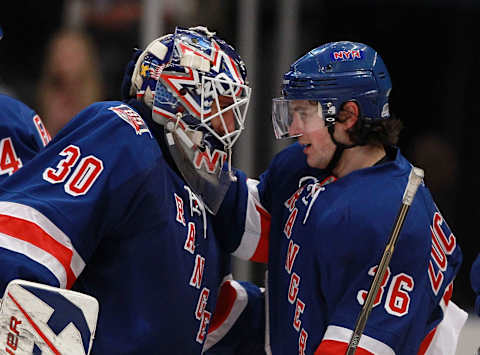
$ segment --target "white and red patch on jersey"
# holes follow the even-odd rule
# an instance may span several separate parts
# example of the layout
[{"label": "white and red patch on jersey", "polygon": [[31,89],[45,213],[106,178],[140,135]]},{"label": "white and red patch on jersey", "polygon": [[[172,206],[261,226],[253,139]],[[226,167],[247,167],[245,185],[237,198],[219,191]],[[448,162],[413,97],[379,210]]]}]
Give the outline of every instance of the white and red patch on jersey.
[{"label": "white and red patch on jersey", "polygon": [[51,140],[51,136],[50,134],[44,125],[39,115],[35,115],[33,118],[33,122],[36,128],[41,140],[43,144],[43,146],[46,146]]},{"label": "white and red patch on jersey", "polygon": [[127,105],[123,104],[121,105],[108,108],[119,116],[121,119],[127,123],[132,127],[133,127],[137,135],[141,135],[145,133],[151,134],[147,126],[141,116],[137,112]]}]

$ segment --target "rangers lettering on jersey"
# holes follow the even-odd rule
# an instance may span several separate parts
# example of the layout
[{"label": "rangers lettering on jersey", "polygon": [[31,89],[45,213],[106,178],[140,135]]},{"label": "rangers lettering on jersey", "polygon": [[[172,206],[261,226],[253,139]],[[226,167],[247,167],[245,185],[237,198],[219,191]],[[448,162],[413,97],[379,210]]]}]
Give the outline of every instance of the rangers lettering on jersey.
[{"label": "rangers lettering on jersey", "polygon": [[[201,288],[206,261],[205,257],[199,254],[195,254],[196,234],[196,227],[195,222],[189,221],[186,217],[184,201],[180,196],[173,192],[173,197],[175,202],[176,212],[176,221],[184,227],[186,227],[186,236],[183,249],[195,256],[193,268],[189,283],[189,286],[199,289]],[[209,289],[204,286],[199,294],[196,308],[193,313],[196,319],[200,321],[199,328],[196,337],[196,341],[203,344],[211,317],[211,313],[205,309],[207,304],[210,293]],[[200,201],[196,195],[191,190],[187,185],[183,187],[187,191],[190,198],[190,216],[204,213],[202,208],[199,208]]]},{"label": "rangers lettering on jersey", "polygon": [[[325,190],[325,186],[337,179],[331,175],[319,182],[317,178],[310,176],[305,176],[300,179],[299,184],[299,188],[285,201],[283,205],[289,212],[283,229],[284,235],[289,241],[287,252],[285,258],[284,268],[290,277],[287,298],[289,303],[294,306],[294,315],[291,321],[291,326],[298,334],[298,354],[304,354],[307,344],[308,336],[308,332],[302,325],[302,321],[301,317],[308,307],[306,303],[298,297],[300,290],[302,275],[294,271],[295,261],[301,257],[301,251],[302,247],[298,241],[292,239],[293,232],[296,220],[299,213],[300,206],[308,206],[314,203],[316,196],[321,192]],[[306,218],[311,205],[306,212],[304,223],[306,223]],[[300,202],[299,206],[296,202]]]},{"label": "rangers lettering on jersey", "polygon": [[292,233],[298,212],[298,208],[295,206],[303,191],[304,191],[305,185],[296,190],[290,198],[285,201],[284,205],[290,212],[284,227],[284,236],[288,239],[290,239],[285,260],[285,270],[290,276],[289,287],[287,297],[289,303],[295,306],[294,318],[292,320],[292,328],[299,333],[298,342],[298,354],[304,354],[307,342],[308,333],[305,329],[301,328],[301,314],[303,314],[306,307],[305,303],[297,297],[300,289],[301,275],[299,275],[295,272],[292,272],[296,259],[300,252],[301,246],[289,238],[291,238]]}]

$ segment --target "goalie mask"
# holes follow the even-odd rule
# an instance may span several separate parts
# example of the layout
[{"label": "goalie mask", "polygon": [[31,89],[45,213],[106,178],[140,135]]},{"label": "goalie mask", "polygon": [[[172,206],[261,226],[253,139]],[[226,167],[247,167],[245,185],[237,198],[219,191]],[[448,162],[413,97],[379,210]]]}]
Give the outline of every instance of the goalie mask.
[{"label": "goalie mask", "polygon": [[188,28],[177,28],[174,34],[164,36],[150,43],[137,61],[132,78],[131,93],[151,107],[153,120],[165,128],[166,141],[173,159],[186,181],[197,195],[199,195],[210,212],[216,214],[230,183],[234,178],[231,169],[231,160],[232,148],[243,129],[251,91],[246,84],[246,68],[241,58],[233,48],[204,27]]}]

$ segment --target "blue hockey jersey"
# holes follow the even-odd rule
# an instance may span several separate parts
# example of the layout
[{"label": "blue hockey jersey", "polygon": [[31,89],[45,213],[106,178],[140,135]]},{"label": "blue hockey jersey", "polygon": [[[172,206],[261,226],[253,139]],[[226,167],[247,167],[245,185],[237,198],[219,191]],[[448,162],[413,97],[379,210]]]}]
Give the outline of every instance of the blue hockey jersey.
[{"label": "blue hockey jersey", "polygon": [[474,306],[474,310],[477,315],[480,315],[480,255],[478,255],[474,261],[471,267],[470,272],[470,278],[471,286],[476,295],[475,305]]},{"label": "blue hockey jersey", "polygon": [[0,180],[3,180],[21,168],[25,163],[31,159],[51,140],[50,136],[41,119],[33,110],[21,102],[4,94],[0,94]]},{"label": "blue hockey jersey", "polygon": [[0,282],[3,290],[9,280],[19,278],[76,290],[96,297],[100,305],[99,319],[92,354],[200,354],[214,307],[218,287],[229,270],[229,257],[221,252],[203,204],[168,163],[151,129],[159,128],[148,126],[136,110],[122,102],[113,101],[93,104],[74,117],[69,123],[35,159],[0,186]]},{"label": "blue hockey jersey", "polygon": [[[368,168],[355,171],[339,179],[327,176],[324,172],[308,167],[300,145],[294,144],[276,156],[268,169],[258,181],[247,179],[239,171],[237,184],[231,187],[215,221],[215,227],[228,237],[223,243],[239,257],[268,263],[266,345],[272,354],[335,354],[344,353],[391,231],[411,168],[410,164],[397,150],[394,160]],[[428,190],[422,183],[411,207],[398,241],[396,249],[378,293],[357,351],[358,354],[453,354],[459,332],[467,315],[450,301],[452,283],[461,265],[462,254],[455,237],[433,201]],[[235,223],[225,223],[225,218],[233,213]],[[452,345],[443,349],[438,348],[438,342]]]}]

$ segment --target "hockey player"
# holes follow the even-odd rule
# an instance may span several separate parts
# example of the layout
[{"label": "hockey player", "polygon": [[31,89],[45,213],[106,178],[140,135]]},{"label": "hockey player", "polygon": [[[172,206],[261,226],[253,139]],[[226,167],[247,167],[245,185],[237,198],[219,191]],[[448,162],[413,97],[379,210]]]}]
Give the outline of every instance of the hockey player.
[{"label": "hockey player", "polygon": [[[244,63],[234,49],[205,27],[181,28],[152,42],[139,56],[134,66],[127,100],[94,103],[75,116],[45,149],[13,177],[0,186],[0,234],[4,242],[0,251],[0,281],[3,289],[10,280],[18,278],[86,293],[98,299],[100,307],[97,329],[92,354],[201,354],[214,306],[218,288],[229,269],[229,256],[221,251],[211,225],[211,217],[217,210],[232,179],[229,162],[232,147],[242,130],[250,95]],[[59,335],[63,328],[53,329],[44,334]]]},{"label": "hockey player", "polygon": [[18,100],[4,94],[0,94],[0,181],[11,175],[21,168],[26,162],[30,160],[51,140],[50,136],[41,119],[33,110]]},{"label": "hockey player", "polygon": [[[362,43],[336,42],[323,45],[309,52],[295,62],[284,76],[281,98],[273,99],[272,118],[277,138],[298,137],[298,143],[293,144],[277,155],[259,181],[247,179],[243,173],[237,171],[237,182],[231,186],[215,220],[216,235],[229,236],[223,242],[237,257],[268,263],[267,296],[266,351],[270,354],[344,354],[385,247],[412,167],[396,146],[401,126],[400,121],[391,116],[388,105],[391,83],[386,67],[376,51]],[[357,354],[454,354],[459,332],[466,319],[466,314],[450,301],[453,282],[461,264],[462,254],[455,237],[434,202],[426,186],[421,184],[405,222],[393,255],[357,349]]]}]

